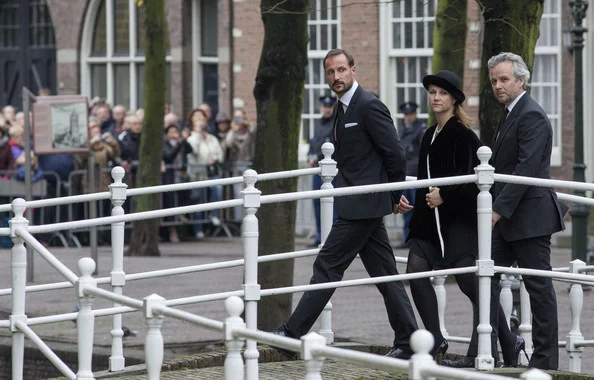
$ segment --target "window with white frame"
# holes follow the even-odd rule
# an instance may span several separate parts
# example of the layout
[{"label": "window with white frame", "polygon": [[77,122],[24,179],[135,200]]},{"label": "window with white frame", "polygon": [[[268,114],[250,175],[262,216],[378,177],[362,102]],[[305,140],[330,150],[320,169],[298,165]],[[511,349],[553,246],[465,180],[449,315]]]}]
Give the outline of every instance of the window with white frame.
[{"label": "window with white frame", "polygon": [[215,116],[218,111],[218,21],[217,0],[193,0],[192,5],[192,47],[194,60],[192,64],[193,80],[193,106],[195,107],[204,102],[209,104]]},{"label": "window with white frame", "polygon": [[[83,35],[82,52],[82,93],[90,97],[98,96],[107,99],[112,105],[121,104],[131,109],[143,108],[144,104],[144,79],[145,45],[143,27],[143,8],[136,5],[134,0],[91,0],[88,8]],[[166,97],[168,103],[170,98],[170,86],[166,85],[167,92]],[[166,83],[170,84],[170,70],[167,70]],[[167,61],[171,60],[168,54]]]},{"label": "window with white frame", "polygon": [[437,0],[413,0],[392,2],[387,5],[387,47],[388,61],[387,65],[389,85],[386,87],[385,102],[394,113],[397,120],[401,120],[403,116],[399,111],[399,104],[411,101],[419,104],[418,119],[427,119],[427,97],[422,84],[422,78],[431,72],[431,63],[433,52],[433,32]]},{"label": "window with white frame", "polygon": [[313,136],[316,121],[321,117],[319,109],[319,98],[326,94],[332,93],[326,82],[323,67],[323,60],[328,50],[334,49],[340,47],[340,6],[341,0],[310,0],[310,13],[308,23],[309,36],[308,61],[303,106],[302,121],[301,142],[308,142]]},{"label": "window with white frame", "polygon": [[561,165],[561,139],[562,135],[561,128],[561,51],[562,47],[561,34],[561,0],[553,0],[544,2],[544,8],[540,26],[540,35],[536,46],[531,85],[532,85],[531,95],[543,108],[548,115],[553,131],[553,147],[551,159],[551,165]]}]

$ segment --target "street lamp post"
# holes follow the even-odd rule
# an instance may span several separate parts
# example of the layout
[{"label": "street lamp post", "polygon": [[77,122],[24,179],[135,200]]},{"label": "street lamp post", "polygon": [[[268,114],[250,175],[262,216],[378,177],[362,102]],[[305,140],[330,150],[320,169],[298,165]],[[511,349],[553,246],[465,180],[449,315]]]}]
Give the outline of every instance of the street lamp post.
[{"label": "street lamp post", "polygon": [[[585,173],[583,135],[583,62],[582,62],[584,42],[584,33],[588,30],[583,26],[582,22],[586,15],[586,11],[588,7],[588,0],[570,0],[569,3],[574,21],[574,25],[571,30],[573,37],[574,81],[574,107],[575,111],[574,132],[574,153],[573,180],[579,182],[585,182]],[[589,210],[584,204],[574,202],[571,207],[572,225],[572,258],[586,261]],[[586,196],[584,191],[575,190],[573,193],[578,196]]]}]

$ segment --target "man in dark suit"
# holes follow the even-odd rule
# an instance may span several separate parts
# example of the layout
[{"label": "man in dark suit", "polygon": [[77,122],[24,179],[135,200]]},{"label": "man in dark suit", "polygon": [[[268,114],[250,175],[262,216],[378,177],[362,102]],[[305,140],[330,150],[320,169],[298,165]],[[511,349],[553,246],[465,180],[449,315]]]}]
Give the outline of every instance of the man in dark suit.
[{"label": "man in dark suit", "polygon": [[[335,49],[328,52],[324,60],[325,75],[330,88],[338,95],[339,100],[335,107],[332,139],[336,149],[334,155],[338,168],[337,187],[343,187],[403,181],[405,177],[405,158],[389,110],[377,97],[362,88],[356,81],[354,59],[346,50]],[[315,284],[341,280],[345,271],[358,254],[370,276],[374,277],[398,274],[394,257],[383,220],[384,215],[412,208],[398,191],[337,197],[335,201],[338,216],[323,247],[316,258],[310,283]],[[412,353],[409,344],[410,336],[417,328],[413,310],[402,282],[376,284],[384,299],[390,323],[395,333],[393,347],[387,355],[391,357],[408,359]],[[297,338],[308,332],[333,294],[334,289],[305,292],[289,321],[274,333]]]},{"label": "man in dark suit", "polygon": [[[525,90],[530,77],[530,73],[523,59],[514,53],[501,53],[488,60],[489,75],[494,94],[500,103],[505,105],[504,114],[494,137],[492,163],[497,173],[549,179],[552,144],[552,128],[544,110]],[[492,256],[496,266],[511,266],[515,261],[520,268],[550,270],[550,243],[552,234],[564,228],[563,216],[567,208],[558,202],[555,192],[550,188],[496,182],[493,186]],[[556,298],[551,278],[524,275],[525,287],[529,293],[533,317],[532,321],[534,350],[529,366],[542,369],[558,369],[558,331]],[[494,276],[491,304],[492,325],[497,327],[499,313],[495,312],[499,304],[499,276]]]}]

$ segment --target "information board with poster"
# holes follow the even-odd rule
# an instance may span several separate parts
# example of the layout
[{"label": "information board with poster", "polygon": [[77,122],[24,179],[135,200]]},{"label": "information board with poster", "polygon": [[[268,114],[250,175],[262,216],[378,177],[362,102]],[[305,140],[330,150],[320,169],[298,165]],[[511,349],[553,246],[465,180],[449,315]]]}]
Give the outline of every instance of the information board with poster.
[{"label": "information board with poster", "polygon": [[87,97],[79,95],[62,95],[60,96],[49,96],[37,97],[33,107],[33,129],[32,129],[34,145],[35,154],[63,153],[70,152],[89,152],[88,121],[88,101]]}]

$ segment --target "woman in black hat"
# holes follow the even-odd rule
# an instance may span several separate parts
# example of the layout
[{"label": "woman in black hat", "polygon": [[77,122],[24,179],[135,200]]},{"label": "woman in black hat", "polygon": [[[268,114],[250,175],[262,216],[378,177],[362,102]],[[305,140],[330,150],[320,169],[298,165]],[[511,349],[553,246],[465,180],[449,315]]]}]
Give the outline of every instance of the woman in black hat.
[{"label": "woman in black hat", "polygon": [[[411,244],[408,258],[407,273],[420,272],[441,269],[474,266],[478,254],[477,203],[478,189],[474,183],[417,189],[413,215],[410,224],[410,233],[406,241]],[[482,144],[476,135],[470,128],[471,121],[461,106],[466,97],[460,88],[459,78],[451,71],[443,70],[433,75],[428,75],[423,78],[423,84],[429,94],[429,104],[437,119],[437,124],[428,128],[421,143],[418,168],[418,179],[436,178],[474,174],[474,169],[479,163],[476,152]],[[441,332],[437,312],[437,299],[429,278],[410,281],[412,296],[426,329],[434,335],[435,344],[432,352],[434,356],[447,351],[448,344]],[[455,275],[459,287],[472,303],[476,319],[477,318],[478,284],[476,274]],[[477,346],[471,342],[466,360],[448,363],[453,366],[474,367],[474,358],[477,354]],[[474,332],[473,341],[477,338]]]}]

